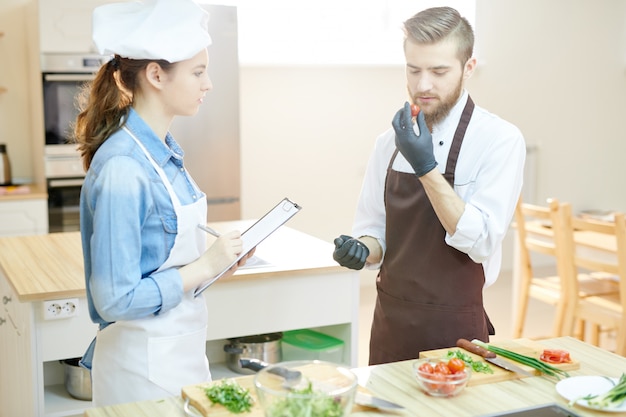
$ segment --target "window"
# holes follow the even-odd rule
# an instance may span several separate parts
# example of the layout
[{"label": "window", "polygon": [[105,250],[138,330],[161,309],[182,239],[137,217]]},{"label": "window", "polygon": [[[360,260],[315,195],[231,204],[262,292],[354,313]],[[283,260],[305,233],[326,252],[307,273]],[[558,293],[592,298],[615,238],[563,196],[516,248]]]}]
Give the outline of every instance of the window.
[{"label": "window", "polygon": [[468,0],[330,0],[306,1],[296,0],[222,0],[222,4],[238,6],[239,48],[240,63],[245,66],[298,65],[389,65],[404,64],[402,45],[403,34],[402,22],[424,8],[446,5],[454,7],[474,25],[475,15],[475,2]]}]

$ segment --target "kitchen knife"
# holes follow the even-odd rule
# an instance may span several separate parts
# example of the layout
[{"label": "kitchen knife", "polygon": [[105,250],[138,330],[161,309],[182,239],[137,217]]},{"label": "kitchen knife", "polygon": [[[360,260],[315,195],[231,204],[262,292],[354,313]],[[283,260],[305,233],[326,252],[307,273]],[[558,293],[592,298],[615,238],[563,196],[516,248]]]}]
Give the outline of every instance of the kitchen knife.
[{"label": "kitchen knife", "polygon": [[360,391],[359,392],[357,387],[357,392],[355,396],[355,403],[361,406],[378,409],[385,411],[396,411],[403,410],[404,407],[395,403],[382,399]]},{"label": "kitchen knife", "polygon": [[460,339],[456,342],[457,346],[482,357],[487,361],[506,370],[526,376],[534,376],[534,374],[525,370],[517,365],[505,359],[498,357],[495,353],[488,350],[465,339]]}]

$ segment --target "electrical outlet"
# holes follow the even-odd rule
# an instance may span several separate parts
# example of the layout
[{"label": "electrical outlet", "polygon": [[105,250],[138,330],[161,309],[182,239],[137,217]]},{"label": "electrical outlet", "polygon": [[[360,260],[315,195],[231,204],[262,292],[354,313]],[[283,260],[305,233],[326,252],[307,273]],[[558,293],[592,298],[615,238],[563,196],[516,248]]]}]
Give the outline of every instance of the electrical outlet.
[{"label": "electrical outlet", "polygon": [[68,318],[76,316],[78,313],[78,308],[79,302],[77,298],[67,299],[44,301],[43,304],[43,314],[45,320],[50,320]]}]

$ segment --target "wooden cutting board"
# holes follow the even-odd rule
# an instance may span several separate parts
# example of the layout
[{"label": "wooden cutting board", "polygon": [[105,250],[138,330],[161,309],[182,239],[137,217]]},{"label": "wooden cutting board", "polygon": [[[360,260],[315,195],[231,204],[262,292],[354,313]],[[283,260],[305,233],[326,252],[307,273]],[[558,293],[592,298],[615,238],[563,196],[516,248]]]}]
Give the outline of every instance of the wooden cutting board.
[{"label": "wooden cutting board", "polygon": [[[263,411],[257,399],[254,383],[254,375],[232,379],[244,388],[248,389],[254,401],[251,411],[247,413],[237,414],[233,414],[220,404],[212,404],[205,394],[205,388],[213,384],[221,384],[222,380],[219,380],[208,383],[183,387],[182,392],[182,396],[183,400],[189,399],[189,403],[203,416],[208,417],[231,417],[235,416],[250,417],[264,417]],[[354,405],[353,412],[368,410],[370,408]],[[371,394],[371,392],[363,387],[359,386],[358,389],[366,393]]]},{"label": "wooden cutting board", "polygon": [[[517,339],[509,341],[499,341],[491,343],[495,346],[500,347],[518,353],[533,357],[538,358],[546,347],[535,341],[528,339]],[[474,372],[471,377],[468,386],[511,380],[525,377],[526,376],[505,370],[497,366],[487,362],[494,372],[493,374],[481,373]],[[471,356],[476,361],[485,361],[479,356],[457,347],[420,352],[420,358],[445,358],[449,351],[459,349]],[[580,368],[580,363],[576,358],[572,357],[572,362],[568,363],[552,365],[558,368],[566,371],[575,370]],[[524,369],[539,376],[539,372],[528,366],[512,361],[514,363]]]}]

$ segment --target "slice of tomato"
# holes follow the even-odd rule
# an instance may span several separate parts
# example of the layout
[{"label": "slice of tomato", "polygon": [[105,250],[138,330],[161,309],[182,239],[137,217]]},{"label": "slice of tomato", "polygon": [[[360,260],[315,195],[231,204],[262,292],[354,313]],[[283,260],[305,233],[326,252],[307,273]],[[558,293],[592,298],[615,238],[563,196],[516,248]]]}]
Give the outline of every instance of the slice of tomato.
[{"label": "slice of tomato", "polygon": [[568,363],[572,361],[569,352],[564,350],[556,349],[545,349],[540,356],[540,360],[548,363],[557,364],[564,363]]}]

